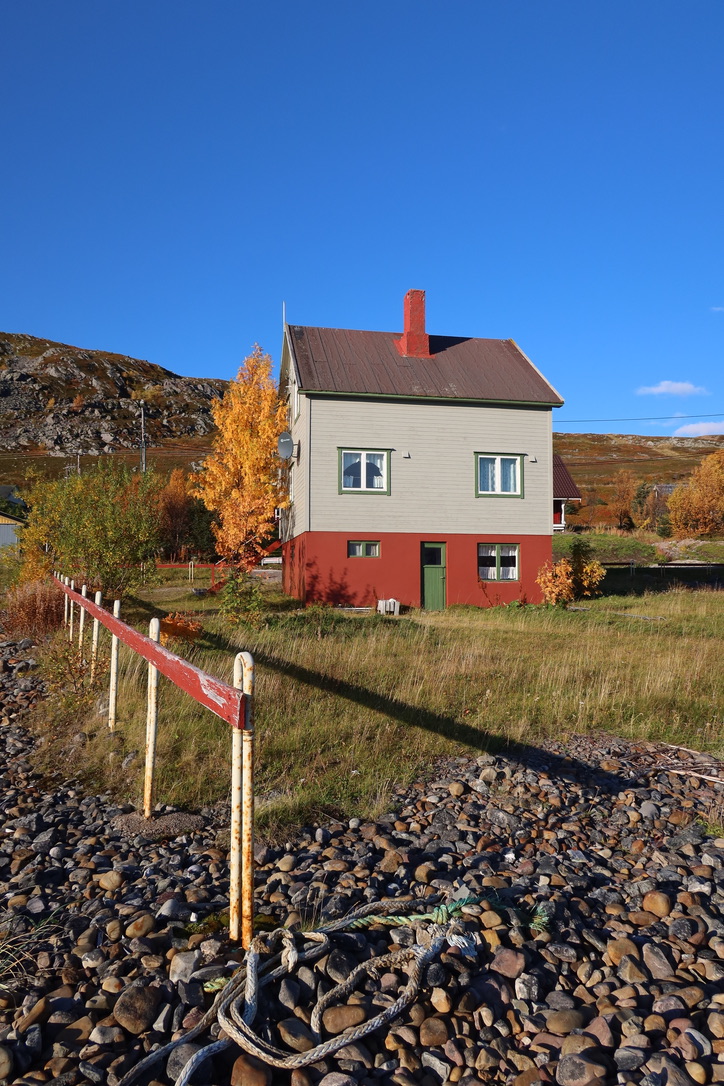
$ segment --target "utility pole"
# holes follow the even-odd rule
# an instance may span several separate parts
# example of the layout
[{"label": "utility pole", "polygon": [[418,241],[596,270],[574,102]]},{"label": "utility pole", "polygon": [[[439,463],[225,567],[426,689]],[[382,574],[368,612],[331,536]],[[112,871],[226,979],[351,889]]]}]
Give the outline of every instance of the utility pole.
[{"label": "utility pole", "polygon": [[146,447],[145,424],[145,401],[140,399],[141,423],[141,441],[140,460],[141,472],[146,473]]}]

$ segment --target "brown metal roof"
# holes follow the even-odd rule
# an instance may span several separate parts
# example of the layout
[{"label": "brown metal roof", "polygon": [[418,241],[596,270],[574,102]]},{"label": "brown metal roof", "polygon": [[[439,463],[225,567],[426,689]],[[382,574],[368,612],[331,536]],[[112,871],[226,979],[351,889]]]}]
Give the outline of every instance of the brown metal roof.
[{"label": "brown metal roof", "polygon": [[429,336],[431,357],[401,356],[394,344],[400,333],[289,326],[290,339],[296,359],[301,390],[345,394],[464,399],[561,405],[563,401],[512,340]]},{"label": "brown metal roof", "polygon": [[566,466],[562,459],[559,455],[553,454],[553,495],[554,499],[574,500],[576,499],[581,500],[581,495]]}]

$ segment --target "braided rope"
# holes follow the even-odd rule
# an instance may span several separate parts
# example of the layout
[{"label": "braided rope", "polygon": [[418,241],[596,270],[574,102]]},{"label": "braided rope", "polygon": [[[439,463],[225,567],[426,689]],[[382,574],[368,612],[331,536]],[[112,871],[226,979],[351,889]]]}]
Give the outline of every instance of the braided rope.
[{"label": "braided rope", "polygon": [[[280,928],[254,938],[244,961],[229,978],[200,1022],[183,1036],[148,1055],[121,1079],[119,1086],[129,1086],[181,1044],[191,1042],[217,1021],[228,1037],[205,1046],[187,1062],[175,1086],[187,1086],[195,1071],[207,1060],[235,1043],[244,1051],[275,1067],[290,1069],[306,1066],[334,1053],[394,1020],[417,997],[425,968],[447,942],[457,946],[466,941],[454,920],[464,906],[480,902],[480,897],[470,896],[440,905],[437,897],[430,913],[414,913],[418,899],[398,903],[398,913],[385,914],[390,902],[373,902],[359,908],[342,919],[305,933]],[[330,949],[329,935],[338,932],[363,930],[374,925],[389,927],[412,925],[418,928],[418,941],[421,925],[428,925],[429,946],[419,944],[371,959],[358,965],[344,981],[322,996],[314,1008],[310,1027],[313,1036],[319,1043],[307,1052],[295,1053],[285,1052],[259,1037],[250,1027],[256,1016],[260,989],[294,971],[300,964],[320,957]],[[324,1009],[350,993],[365,974],[373,975],[383,969],[399,967],[410,962],[408,981],[395,1002],[376,1016],[325,1042],[320,1041],[320,1025]],[[306,940],[300,950],[297,946],[297,936]],[[271,957],[262,963],[262,955],[272,953]]]}]

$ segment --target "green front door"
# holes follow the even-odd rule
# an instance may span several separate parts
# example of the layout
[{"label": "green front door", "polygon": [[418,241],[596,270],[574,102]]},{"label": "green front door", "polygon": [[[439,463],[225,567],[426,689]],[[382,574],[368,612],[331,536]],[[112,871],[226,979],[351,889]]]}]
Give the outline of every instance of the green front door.
[{"label": "green front door", "polygon": [[421,550],[422,607],[428,610],[440,610],[445,608],[446,600],[446,545],[442,543],[422,543]]}]

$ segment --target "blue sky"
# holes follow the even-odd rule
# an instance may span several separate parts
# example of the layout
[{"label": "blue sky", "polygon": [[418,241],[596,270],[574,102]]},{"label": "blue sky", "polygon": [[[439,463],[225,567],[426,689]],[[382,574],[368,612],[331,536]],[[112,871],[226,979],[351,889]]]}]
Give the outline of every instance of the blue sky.
[{"label": "blue sky", "polygon": [[[231,377],[255,341],[279,360],[282,300],[291,323],[400,330],[403,294],[410,287],[425,289],[431,333],[514,338],[567,400],[553,418],[556,430],[665,434],[681,430],[724,433],[724,141],[722,137],[724,4],[719,0],[606,0],[457,0],[448,6],[428,0],[246,4],[234,0],[72,1],[0,3],[3,79],[0,107],[3,159],[0,174],[0,328],[149,359],[183,374]],[[638,421],[643,416],[700,416]]]}]

